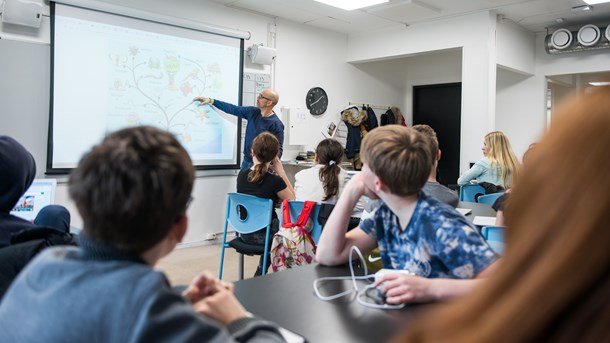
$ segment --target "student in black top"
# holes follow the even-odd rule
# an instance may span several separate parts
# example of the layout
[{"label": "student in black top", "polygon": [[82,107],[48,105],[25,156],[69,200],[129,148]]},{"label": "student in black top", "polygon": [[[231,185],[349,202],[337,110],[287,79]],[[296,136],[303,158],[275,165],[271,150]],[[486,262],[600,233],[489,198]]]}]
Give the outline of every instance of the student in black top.
[{"label": "student in black top", "polygon": [[[275,136],[268,132],[263,132],[254,139],[252,146],[252,154],[254,165],[249,169],[241,169],[237,178],[237,192],[252,195],[263,198],[271,199],[275,202],[286,199],[291,200],[295,199],[294,189],[287,177],[280,160],[278,157],[279,147],[279,142]],[[241,236],[242,240],[247,243],[258,244],[264,244],[265,240],[265,230],[262,229],[251,234],[245,234]],[[278,229],[278,219],[274,210],[272,216],[273,220],[270,237],[271,240],[273,235]],[[262,265],[264,256],[261,256],[259,264],[255,276],[262,274]],[[271,263],[268,257],[268,264],[265,268]]]}]

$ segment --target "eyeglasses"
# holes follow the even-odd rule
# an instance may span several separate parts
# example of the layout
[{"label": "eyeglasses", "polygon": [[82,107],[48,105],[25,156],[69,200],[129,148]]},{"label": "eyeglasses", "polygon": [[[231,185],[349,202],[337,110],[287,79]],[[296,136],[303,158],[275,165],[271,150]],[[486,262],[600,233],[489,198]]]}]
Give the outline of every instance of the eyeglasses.
[{"label": "eyeglasses", "polygon": [[270,101],[274,101],[262,95],[262,93],[259,93],[258,97],[260,100],[260,98]]}]

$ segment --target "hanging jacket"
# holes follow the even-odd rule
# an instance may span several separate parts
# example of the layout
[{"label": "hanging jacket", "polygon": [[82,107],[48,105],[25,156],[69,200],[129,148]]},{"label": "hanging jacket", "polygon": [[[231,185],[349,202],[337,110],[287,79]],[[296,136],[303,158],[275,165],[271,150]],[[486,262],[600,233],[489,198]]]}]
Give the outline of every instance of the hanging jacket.
[{"label": "hanging jacket", "polygon": [[373,129],[379,126],[378,123],[376,115],[373,109],[369,106],[368,105],[366,109],[368,116],[365,125],[368,132],[369,132]]},{"label": "hanging jacket", "polygon": [[345,148],[346,150],[346,158],[353,158],[360,150],[361,143],[362,137],[360,130],[360,124],[366,121],[368,115],[366,111],[360,111],[356,108],[350,108],[344,111],[343,110],[341,117],[343,122],[346,124],[348,132],[346,144]]},{"label": "hanging jacket", "polygon": [[388,109],[386,112],[381,115],[380,122],[380,126],[390,125],[391,124],[395,124],[395,118],[394,113],[390,110],[392,109]]}]

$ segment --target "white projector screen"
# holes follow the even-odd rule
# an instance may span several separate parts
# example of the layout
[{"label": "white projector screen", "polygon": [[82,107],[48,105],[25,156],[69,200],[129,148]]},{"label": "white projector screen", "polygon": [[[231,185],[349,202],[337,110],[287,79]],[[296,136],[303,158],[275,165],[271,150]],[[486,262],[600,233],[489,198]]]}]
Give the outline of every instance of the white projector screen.
[{"label": "white projector screen", "polygon": [[167,130],[175,135],[188,151],[195,165],[200,169],[237,168],[240,143],[238,119],[209,106],[199,106],[191,101],[195,96],[204,95],[239,105],[243,70],[243,39],[218,35],[190,29],[60,4],[52,3],[51,78],[51,104],[48,159],[48,173],[61,172],[75,167],[83,154],[110,132],[130,126],[151,125]]}]

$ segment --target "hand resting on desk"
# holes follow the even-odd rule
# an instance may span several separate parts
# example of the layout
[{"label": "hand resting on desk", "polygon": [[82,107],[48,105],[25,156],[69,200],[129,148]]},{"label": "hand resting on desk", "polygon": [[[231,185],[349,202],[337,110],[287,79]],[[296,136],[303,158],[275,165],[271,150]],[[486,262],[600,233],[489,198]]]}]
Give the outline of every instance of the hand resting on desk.
[{"label": "hand resting on desk", "polygon": [[247,316],[247,312],[235,297],[233,293],[234,287],[233,283],[224,282],[218,279],[209,272],[202,272],[199,276],[194,279],[186,290],[182,294],[188,301],[192,303],[196,312],[216,320],[225,325],[227,325],[236,320]]},{"label": "hand resting on desk", "polygon": [[223,288],[232,292],[234,287],[232,283],[224,282],[218,279],[209,272],[205,271],[207,272],[203,272],[193,280],[186,290],[182,293],[183,297],[193,304],[206,297],[212,295],[216,293]]}]

